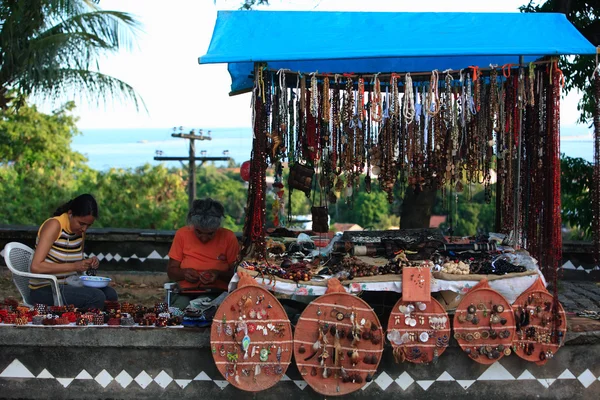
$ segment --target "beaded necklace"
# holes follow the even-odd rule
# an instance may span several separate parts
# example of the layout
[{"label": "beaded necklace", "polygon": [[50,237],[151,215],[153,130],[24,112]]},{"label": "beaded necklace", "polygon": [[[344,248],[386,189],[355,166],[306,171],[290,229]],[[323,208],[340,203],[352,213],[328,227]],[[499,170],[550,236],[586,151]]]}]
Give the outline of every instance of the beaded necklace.
[{"label": "beaded necklace", "polygon": [[322,120],[329,125],[331,112],[330,87],[330,81],[328,76],[326,76],[323,81],[322,94]]},{"label": "beaded necklace", "polygon": [[305,145],[306,139],[305,113],[306,99],[306,80],[304,75],[300,75],[300,95],[298,100],[296,104],[297,106],[297,123],[296,140],[297,138],[296,146],[298,154],[296,160],[302,159],[307,160],[308,158],[307,150]]},{"label": "beaded necklace", "polygon": [[372,144],[372,132],[374,129],[372,122],[372,100],[371,91],[367,92],[366,123],[367,123],[366,130],[366,145],[365,149],[366,167],[366,174],[364,180],[365,186],[365,190],[367,193],[371,193],[371,187],[370,166],[371,168],[370,156]]},{"label": "beaded necklace", "polygon": [[339,77],[337,74],[334,79],[334,85],[332,103],[332,117],[333,121],[332,128],[332,169],[335,175],[341,175],[341,162],[338,166],[338,159],[341,161],[340,153],[341,155],[341,126],[340,103],[340,86]]},{"label": "beaded necklace", "polygon": [[358,80],[358,98],[357,102],[358,120],[363,121],[365,120],[365,111],[364,102],[365,88],[364,79],[365,78],[361,77]]},{"label": "beaded necklace", "polygon": [[381,122],[383,117],[382,110],[381,87],[379,78],[377,73],[374,78],[372,99],[369,102],[371,106],[371,113],[370,113],[372,121],[377,122]]},{"label": "beaded necklace", "polygon": [[318,85],[317,80],[316,73],[312,73],[311,76],[311,87],[310,92],[311,90],[310,105],[310,112],[312,116],[312,117],[317,118],[318,114]]},{"label": "beaded necklace", "polygon": [[[415,108],[412,77],[411,79],[410,73],[406,73],[405,78],[403,104],[405,124],[411,124],[413,121],[416,113]],[[394,90],[392,93],[392,115],[396,114],[395,110],[396,108],[395,100],[398,96],[394,96]],[[393,74],[391,84],[393,89],[397,90],[397,79]]]},{"label": "beaded necklace", "polygon": [[438,70],[433,70],[430,79],[429,90],[426,97],[426,111],[428,115],[434,116],[438,114],[440,110],[440,105],[438,89],[439,75]]},{"label": "beaded necklace", "polygon": [[528,105],[533,106],[535,106],[535,94],[534,92],[535,70],[532,62],[530,62],[528,68],[528,73],[527,82],[528,90],[527,99]]},{"label": "beaded necklace", "polygon": [[597,64],[594,74],[594,87],[595,103],[593,119],[594,125],[594,156],[593,177],[594,175],[592,190],[592,225],[595,262],[598,263],[600,259],[600,68]]},{"label": "beaded necklace", "polygon": [[254,258],[266,259],[266,247],[264,227],[266,211],[265,203],[266,171],[266,141],[268,130],[268,110],[264,101],[266,94],[265,89],[268,85],[268,75],[266,79],[262,73],[262,66],[257,66],[255,84],[252,101],[253,107],[253,144],[251,156],[251,164],[247,203],[247,215],[244,226],[244,233],[242,254],[246,254],[252,249]]}]

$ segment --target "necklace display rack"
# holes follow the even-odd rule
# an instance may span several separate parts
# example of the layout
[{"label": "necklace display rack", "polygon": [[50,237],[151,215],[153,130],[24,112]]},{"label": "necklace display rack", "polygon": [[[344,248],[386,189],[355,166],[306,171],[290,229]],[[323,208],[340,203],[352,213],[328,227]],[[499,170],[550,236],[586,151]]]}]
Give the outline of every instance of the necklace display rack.
[{"label": "necklace display rack", "polygon": [[258,392],[272,387],[283,377],[291,360],[292,337],[291,324],[284,309],[276,298],[266,290],[258,286],[251,285],[240,288],[229,294],[217,310],[211,329],[211,347],[216,366],[225,379],[234,386],[245,391]]},{"label": "necklace display rack", "polygon": [[511,349],[515,335],[515,319],[509,302],[500,294],[487,286],[480,287],[470,290],[459,304],[456,310],[453,323],[454,329],[454,337],[464,352],[468,354],[470,358],[482,364],[492,364],[504,356],[511,355]]},{"label": "necklace display rack", "polygon": [[[364,186],[367,191],[376,183],[387,193],[389,202],[393,202],[395,189],[411,185],[416,192],[429,186],[441,189],[446,208],[454,221],[459,199],[470,199],[472,185],[483,185],[486,203],[495,195],[497,204],[496,227],[505,233],[511,232],[517,246],[527,244],[528,250],[544,267],[544,273],[556,270],[560,261],[560,168],[558,147],[560,94],[564,79],[555,57],[536,62],[495,66],[473,66],[460,70],[403,73],[351,74],[326,74],[310,71],[271,70],[263,63],[255,63],[253,99],[254,109],[254,135],[248,211],[244,231],[244,249],[252,245],[255,258],[265,258],[265,171],[269,165],[306,165],[318,184],[324,207],[342,199],[351,206],[358,188]],[[496,164],[498,183],[491,186],[491,169]]]},{"label": "necklace display rack", "polygon": [[429,302],[408,302],[400,299],[393,308],[388,321],[387,337],[393,348],[394,359],[399,363],[406,361],[414,363],[437,363],[438,359],[448,346],[450,337],[450,320],[442,305],[432,297]]},{"label": "necklace display rack", "polygon": [[520,295],[512,306],[515,318],[516,334],[512,350],[520,357],[528,361],[532,361],[539,365],[543,365],[554,356],[564,342],[567,328],[566,317],[563,307],[559,302],[555,301],[554,297],[545,290],[527,291]]},{"label": "necklace display rack", "polygon": [[377,316],[370,306],[360,298],[344,293],[333,293],[323,295],[309,304],[301,315],[295,328],[294,339],[294,354],[297,366],[304,380],[317,392],[326,396],[338,396],[348,394],[358,390],[373,379],[383,352],[383,331]]}]

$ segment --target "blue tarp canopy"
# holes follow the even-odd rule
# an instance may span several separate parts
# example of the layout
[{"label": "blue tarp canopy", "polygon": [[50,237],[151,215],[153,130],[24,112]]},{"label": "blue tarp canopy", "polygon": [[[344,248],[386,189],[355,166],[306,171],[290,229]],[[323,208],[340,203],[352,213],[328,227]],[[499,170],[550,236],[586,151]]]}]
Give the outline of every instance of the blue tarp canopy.
[{"label": "blue tarp canopy", "polygon": [[305,73],[317,71],[321,73],[363,73],[420,72],[451,69],[456,70],[472,66],[486,67],[490,65],[519,64],[519,56],[523,56],[525,62],[533,61],[543,56],[574,54],[596,54],[596,48],[579,33],[563,14],[541,13],[429,13],[366,12],[298,12],[264,11],[219,11],[208,53],[198,59],[200,64],[215,63],[227,63],[232,80],[232,92],[243,91],[252,87],[253,62],[266,62],[270,69],[284,68]]}]

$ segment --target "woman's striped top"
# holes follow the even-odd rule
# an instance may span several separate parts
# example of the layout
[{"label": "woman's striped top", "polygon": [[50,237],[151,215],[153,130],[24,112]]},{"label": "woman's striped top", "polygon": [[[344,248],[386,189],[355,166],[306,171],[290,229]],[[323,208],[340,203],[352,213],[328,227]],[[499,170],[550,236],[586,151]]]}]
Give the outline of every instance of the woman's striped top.
[{"label": "woman's striped top", "polygon": [[[59,216],[51,218],[59,221],[61,228],[58,236],[52,245],[45,259],[45,262],[58,264],[75,262],[83,259],[84,255],[83,250],[84,240],[84,236],[80,234],[71,233],[68,213],[65,213]],[[51,284],[47,280],[35,278],[30,278],[29,285],[31,289],[36,289]],[[64,273],[55,273],[58,279],[59,283],[64,283],[67,276],[73,275],[77,275],[76,272],[66,272]],[[36,246],[39,241],[39,237],[42,227],[51,219],[47,219],[40,227],[36,241]],[[57,266],[57,270],[60,271],[60,267]]]}]

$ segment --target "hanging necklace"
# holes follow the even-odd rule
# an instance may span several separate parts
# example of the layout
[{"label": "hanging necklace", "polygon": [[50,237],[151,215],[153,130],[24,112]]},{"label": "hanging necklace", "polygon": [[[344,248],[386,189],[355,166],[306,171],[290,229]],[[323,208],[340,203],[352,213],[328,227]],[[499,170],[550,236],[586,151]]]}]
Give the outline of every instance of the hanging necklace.
[{"label": "hanging necklace", "polygon": [[411,79],[410,73],[406,73],[405,78],[403,104],[405,122],[407,125],[412,123],[415,117],[415,108],[412,77]]},{"label": "hanging necklace", "polygon": [[358,80],[358,93],[357,108],[358,120],[363,121],[364,121],[365,117],[364,96],[365,91],[364,82],[364,78],[360,77]]},{"label": "hanging necklace", "polygon": [[381,122],[383,116],[382,111],[381,89],[379,77],[377,76],[380,74],[376,74],[374,78],[373,90],[373,94],[370,102],[371,106],[371,119],[375,122]]},{"label": "hanging necklace", "polygon": [[312,73],[311,76],[311,87],[310,112],[312,116],[312,117],[317,118],[318,114],[318,85],[317,80],[316,73]]},{"label": "hanging necklace", "polygon": [[428,115],[433,116],[437,115],[440,111],[439,96],[438,90],[439,76],[438,70],[433,70],[430,79],[429,89],[426,98],[426,111]]},{"label": "hanging necklace", "polygon": [[325,76],[323,81],[322,96],[322,121],[328,124],[330,123],[330,116],[331,112],[330,107],[331,107],[330,96],[330,81],[328,76]]}]

